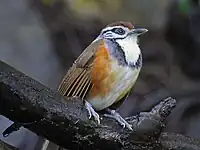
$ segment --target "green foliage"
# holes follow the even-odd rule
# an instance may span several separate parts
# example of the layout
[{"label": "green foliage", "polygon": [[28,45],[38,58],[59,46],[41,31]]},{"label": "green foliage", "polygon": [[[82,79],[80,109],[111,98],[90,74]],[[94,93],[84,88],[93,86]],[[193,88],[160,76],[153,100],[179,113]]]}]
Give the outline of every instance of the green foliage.
[{"label": "green foliage", "polygon": [[187,15],[189,13],[190,9],[190,5],[189,0],[180,0],[179,3],[178,8],[180,13],[184,15]]}]

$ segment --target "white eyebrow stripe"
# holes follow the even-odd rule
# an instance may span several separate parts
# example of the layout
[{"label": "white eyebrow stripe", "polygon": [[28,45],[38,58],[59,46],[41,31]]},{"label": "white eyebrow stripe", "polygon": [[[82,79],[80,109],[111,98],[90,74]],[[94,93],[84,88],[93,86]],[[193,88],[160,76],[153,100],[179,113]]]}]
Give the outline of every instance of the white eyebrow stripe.
[{"label": "white eyebrow stripe", "polygon": [[121,28],[125,30],[125,31],[130,29],[127,28],[122,26],[113,26],[111,27],[107,27],[102,30],[102,32],[108,31],[113,29],[116,28]]}]

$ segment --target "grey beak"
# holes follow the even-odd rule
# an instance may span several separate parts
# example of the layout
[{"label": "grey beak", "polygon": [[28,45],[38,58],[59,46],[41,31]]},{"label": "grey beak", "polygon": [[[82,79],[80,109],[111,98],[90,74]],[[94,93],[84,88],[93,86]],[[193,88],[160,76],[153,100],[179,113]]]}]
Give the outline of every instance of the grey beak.
[{"label": "grey beak", "polygon": [[138,36],[147,32],[148,30],[144,28],[135,28],[137,29],[132,29],[129,34],[132,35],[137,35]]}]

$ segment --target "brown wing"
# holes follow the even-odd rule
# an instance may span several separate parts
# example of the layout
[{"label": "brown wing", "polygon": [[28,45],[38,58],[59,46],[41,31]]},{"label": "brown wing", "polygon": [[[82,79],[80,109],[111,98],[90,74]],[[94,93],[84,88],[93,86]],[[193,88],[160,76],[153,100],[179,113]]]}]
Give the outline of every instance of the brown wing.
[{"label": "brown wing", "polygon": [[75,96],[80,96],[78,97],[84,98],[89,90],[90,90],[92,86],[90,73],[90,69],[91,63],[93,59],[94,53],[96,52],[97,48],[103,41],[104,40],[100,39],[90,44],[75,61],[72,66],[64,77],[60,85],[59,84],[58,92],[59,92],[63,95],[68,97]]}]

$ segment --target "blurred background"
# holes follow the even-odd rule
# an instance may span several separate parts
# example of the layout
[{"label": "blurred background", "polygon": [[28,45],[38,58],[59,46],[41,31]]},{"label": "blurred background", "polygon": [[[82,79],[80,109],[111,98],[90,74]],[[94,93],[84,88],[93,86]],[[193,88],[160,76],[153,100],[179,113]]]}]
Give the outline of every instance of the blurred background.
[{"label": "blurred background", "polygon": [[[120,113],[124,116],[134,115],[141,111],[148,111],[161,100],[169,96],[177,98],[177,106],[169,117],[165,131],[179,133],[200,139],[200,98],[200,17],[200,0],[109,0],[17,0],[0,0],[0,59],[10,65],[49,87],[56,90],[62,78],[74,60],[90,42],[91,43],[105,25],[114,21],[121,20],[129,20],[136,26],[148,28],[149,32],[140,37],[140,45],[143,55],[143,67],[138,80],[129,98],[124,102],[120,108]],[[5,138],[0,135],[0,139],[23,150],[30,150],[39,149],[41,140],[37,135],[23,128],[18,131]],[[0,132],[3,132],[12,122],[0,115]]]}]

